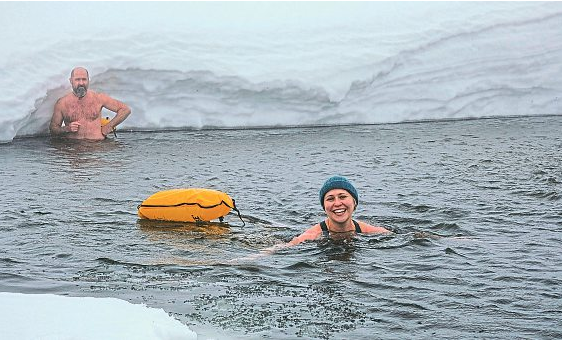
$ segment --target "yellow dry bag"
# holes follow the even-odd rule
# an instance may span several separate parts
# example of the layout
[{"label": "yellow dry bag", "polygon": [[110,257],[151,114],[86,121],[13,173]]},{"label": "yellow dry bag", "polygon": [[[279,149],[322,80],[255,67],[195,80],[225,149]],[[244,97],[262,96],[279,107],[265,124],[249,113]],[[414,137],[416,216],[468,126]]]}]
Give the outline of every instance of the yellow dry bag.
[{"label": "yellow dry bag", "polygon": [[154,194],[141,203],[138,207],[138,214],[140,218],[146,219],[185,222],[211,221],[218,218],[221,222],[223,217],[229,213],[231,209],[237,212],[243,223],[240,213],[236,207],[234,200],[230,198],[227,194],[216,190],[197,188],[190,188],[188,189],[176,189],[161,191]]},{"label": "yellow dry bag", "polygon": [[[108,117],[102,117],[101,120],[101,127],[102,127],[106,125],[110,122],[111,119]],[[116,134],[116,130],[115,126],[112,130],[115,137],[117,137]]]}]

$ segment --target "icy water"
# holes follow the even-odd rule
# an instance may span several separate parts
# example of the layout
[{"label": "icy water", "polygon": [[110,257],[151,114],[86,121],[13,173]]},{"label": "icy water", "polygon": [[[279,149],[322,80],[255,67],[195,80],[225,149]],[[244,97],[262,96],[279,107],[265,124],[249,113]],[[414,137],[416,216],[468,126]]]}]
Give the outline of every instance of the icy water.
[{"label": "icy water", "polygon": [[[501,339],[524,338],[562,338],[562,210],[561,206],[562,158],[562,116],[546,116],[376,125],[281,129],[173,131],[169,132],[120,132],[118,138],[96,143],[60,141],[42,137],[21,139],[0,146],[0,174],[3,184],[0,221],[2,253],[0,257],[0,291],[118,298],[163,309],[205,338],[228,339],[273,339],[472,338]],[[287,241],[323,218],[317,193],[324,180],[335,173],[347,176],[358,187],[360,203],[355,217],[394,230],[394,236],[364,235],[345,243],[326,240],[308,243],[252,260],[242,259],[266,247]],[[192,225],[177,223],[151,223],[137,219],[137,205],[156,191],[185,187],[203,187],[225,191],[235,199],[246,226],[234,215],[227,216],[225,224]]]}]

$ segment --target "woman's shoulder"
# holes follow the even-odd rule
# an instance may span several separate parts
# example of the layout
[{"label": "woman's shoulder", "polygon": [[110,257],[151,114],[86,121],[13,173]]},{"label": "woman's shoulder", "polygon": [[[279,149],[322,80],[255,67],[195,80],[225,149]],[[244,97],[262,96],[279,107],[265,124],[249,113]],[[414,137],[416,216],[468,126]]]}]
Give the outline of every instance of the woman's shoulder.
[{"label": "woman's shoulder", "polygon": [[292,239],[289,243],[289,245],[294,245],[307,241],[315,240],[321,236],[322,232],[321,227],[319,222],[308,229],[300,235]]},{"label": "woman's shoulder", "polygon": [[365,222],[361,221],[357,221],[361,229],[362,234],[363,233],[391,233],[391,231],[383,227],[379,226],[374,226]]},{"label": "woman's shoulder", "polygon": [[322,229],[320,223],[317,223],[305,231],[301,236],[306,235],[306,237],[312,237],[312,239],[315,239],[322,234]]}]

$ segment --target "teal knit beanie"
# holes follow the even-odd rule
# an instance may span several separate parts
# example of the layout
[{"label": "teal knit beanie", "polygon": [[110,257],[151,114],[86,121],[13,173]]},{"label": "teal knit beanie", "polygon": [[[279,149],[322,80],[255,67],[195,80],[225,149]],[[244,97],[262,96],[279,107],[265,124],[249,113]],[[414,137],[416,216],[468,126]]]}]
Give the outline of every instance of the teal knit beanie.
[{"label": "teal knit beanie", "polygon": [[324,209],[324,197],[330,190],[337,189],[342,189],[348,191],[355,200],[356,204],[358,204],[358,194],[355,188],[345,177],[339,176],[333,176],[326,181],[320,190],[319,194],[320,202]]}]

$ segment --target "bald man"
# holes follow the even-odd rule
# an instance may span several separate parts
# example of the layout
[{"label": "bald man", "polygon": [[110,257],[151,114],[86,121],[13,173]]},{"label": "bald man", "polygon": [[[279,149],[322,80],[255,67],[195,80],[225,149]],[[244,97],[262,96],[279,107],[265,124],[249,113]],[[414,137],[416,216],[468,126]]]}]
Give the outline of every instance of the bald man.
[{"label": "bald man", "polygon": [[[59,99],[55,105],[49,128],[51,135],[77,139],[102,140],[118,125],[124,121],[131,114],[131,109],[125,104],[102,93],[97,93],[93,91],[89,90],[89,75],[87,70],[82,67],[77,67],[72,70],[71,75],[69,80],[72,86],[72,92]],[[107,124],[101,127],[101,112],[103,107],[115,113],[115,117]]]}]

